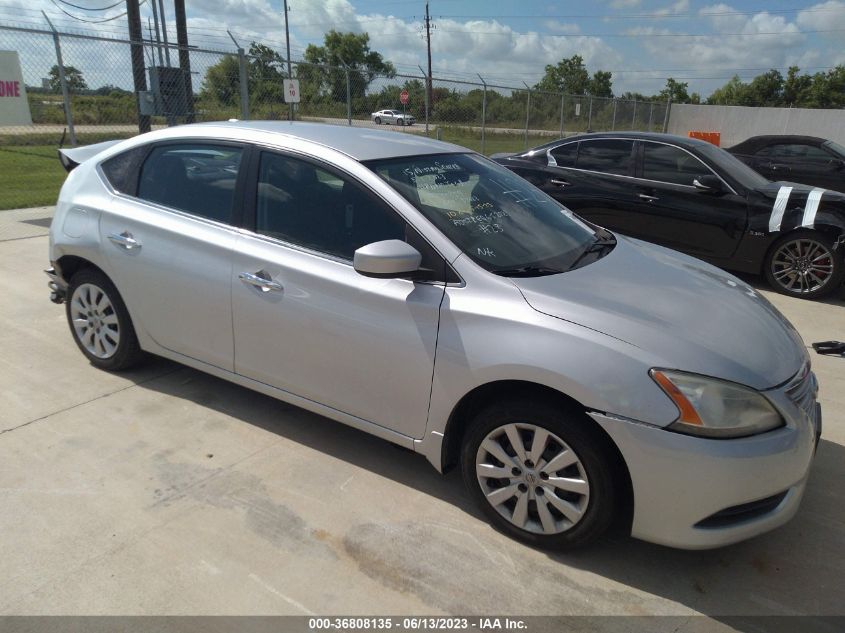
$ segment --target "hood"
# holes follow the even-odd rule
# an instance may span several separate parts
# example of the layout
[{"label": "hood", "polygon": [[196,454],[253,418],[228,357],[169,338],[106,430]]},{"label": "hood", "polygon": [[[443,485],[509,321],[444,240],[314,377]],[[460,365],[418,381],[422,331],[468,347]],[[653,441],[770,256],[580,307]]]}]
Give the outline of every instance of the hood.
[{"label": "hood", "polygon": [[619,236],[617,244],[611,253],[592,264],[562,274],[530,278],[512,278],[529,304],[540,312],[585,326],[630,343],[658,357],[663,367],[702,374],[736,382],[761,390],[781,384],[796,374],[807,358],[806,348],[794,327],[758,292],[734,276],[701,261],[652,244]]},{"label": "hood", "polygon": [[[789,195],[789,204],[806,201],[812,191],[820,189],[811,185],[784,181],[772,181],[761,187],[756,190],[765,197],[775,200],[782,188],[791,188]],[[824,200],[828,202],[840,202],[845,203],[845,193],[827,189],[823,189],[824,193]]]}]

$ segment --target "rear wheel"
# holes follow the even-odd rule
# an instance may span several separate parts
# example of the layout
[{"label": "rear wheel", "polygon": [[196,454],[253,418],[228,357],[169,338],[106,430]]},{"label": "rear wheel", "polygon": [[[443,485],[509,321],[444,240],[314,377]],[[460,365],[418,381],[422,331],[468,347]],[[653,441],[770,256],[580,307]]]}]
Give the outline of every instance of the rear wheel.
[{"label": "rear wheel", "polygon": [[784,236],[774,243],[767,256],[765,264],[766,277],[774,289],[783,294],[810,299],[820,298],[830,294],[840,287],[845,273],[845,257],[833,249],[834,241],[825,234],[810,230],[802,230]]},{"label": "rear wheel", "polygon": [[114,371],[126,369],[136,364],[143,356],[128,312],[116,288],[106,275],[97,270],[88,268],[80,271],[73,276],[69,284],[66,305],[66,316],[76,344],[92,364],[99,368]]},{"label": "rear wheel", "polygon": [[621,507],[619,488],[615,475],[615,461],[606,441],[581,412],[562,408],[558,403],[514,400],[491,406],[478,414],[467,433],[462,452],[463,477],[471,495],[494,526],[512,537],[543,548],[565,549],[584,545],[597,538],[609,528],[615,516],[615,508]]},{"label": "rear wheel", "polygon": [[380,125],[382,121],[380,117],[376,117],[374,120],[374,122],[378,125]]}]

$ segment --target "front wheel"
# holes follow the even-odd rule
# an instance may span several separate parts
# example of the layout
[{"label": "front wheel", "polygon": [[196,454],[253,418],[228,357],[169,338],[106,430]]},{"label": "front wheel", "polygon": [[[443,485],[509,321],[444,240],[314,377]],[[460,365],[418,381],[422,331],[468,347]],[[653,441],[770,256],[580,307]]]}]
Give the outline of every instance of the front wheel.
[{"label": "front wheel", "polygon": [[374,121],[377,125],[381,125],[381,123],[382,121],[380,117],[376,117],[374,120]]},{"label": "front wheel", "polygon": [[76,273],[70,281],[67,294],[66,313],[71,332],[78,347],[93,365],[102,369],[116,371],[130,368],[141,359],[142,353],[128,312],[116,288],[106,275],[99,271],[88,268]]},{"label": "front wheel", "polygon": [[845,257],[834,249],[834,241],[825,234],[811,230],[802,230],[783,236],[773,244],[766,258],[765,265],[765,274],[771,286],[777,291],[783,294],[802,298],[815,299],[826,296],[839,288],[845,275]]},{"label": "front wheel", "polygon": [[606,440],[583,413],[562,408],[557,404],[525,400],[515,400],[490,406],[477,415],[467,433],[462,452],[462,473],[470,494],[494,526],[504,533],[535,546],[552,549],[564,549],[582,546],[596,539],[609,528],[615,517],[615,509],[621,506],[616,476],[615,460]]}]

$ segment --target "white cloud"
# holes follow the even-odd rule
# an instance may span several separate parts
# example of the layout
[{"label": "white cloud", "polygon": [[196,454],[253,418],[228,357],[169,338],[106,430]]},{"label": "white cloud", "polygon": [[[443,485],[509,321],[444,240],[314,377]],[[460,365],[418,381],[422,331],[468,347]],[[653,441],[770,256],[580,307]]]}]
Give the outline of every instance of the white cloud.
[{"label": "white cloud", "polygon": [[581,30],[579,25],[574,23],[564,23],[558,20],[550,19],[544,22],[544,26],[550,31],[557,33],[571,35],[580,33]]},{"label": "white cloud", "polygon": [[689,11],[690,7],[690,3],[689,0],[677,0],[677,2],[662,8],[656,10],[653,14],[660,17],[679,14]]},{"label": "white cloud", "polygon": [[[805,30],[845,30],[845,2],[838,0],[829,0],[829,1],[814,5],[806,9],[799,12],[796,19],[798,26]],[[827,33],[823,34],[842,40],[842,33]]]},{"label": "white cloud", "polygon": [[641,0],[612,0],[610,4],[613,8],[631,8],[639,6],[641,4]]}]

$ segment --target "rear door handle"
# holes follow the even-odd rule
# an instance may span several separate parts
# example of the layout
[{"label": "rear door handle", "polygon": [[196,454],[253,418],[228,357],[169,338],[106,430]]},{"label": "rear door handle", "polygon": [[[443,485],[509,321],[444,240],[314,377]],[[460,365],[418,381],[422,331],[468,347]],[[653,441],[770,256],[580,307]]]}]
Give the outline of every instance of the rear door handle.
[{"label": "rear door handle", "polygon": [[645,200],[649,202],[653,202],[660,199],[658,198],[660,197],[640,193],[639,196],[640,199]]},{"label": "rear door handle", "polygon": [[108,235],[108,239],[118,246],[127,250],[141,249],[141,243],[134,239],[131,233],[127,231],[125,231],[119,234],[113,233]]},{"label": "rear door handle", "polygon": [[559,179],[553,178],[550,181],[551,184],[562,187],[571,186],[569,185],[572,184],[567,181]]},{"label": "rear door handle", "polygon": [[271,279],[264,271],[259,271],[255,274],[246,272],[241,272],[239,275],[239,279],[246,284],[253,286],[264,292],[283,292],[283,285],[280,283]]}]

